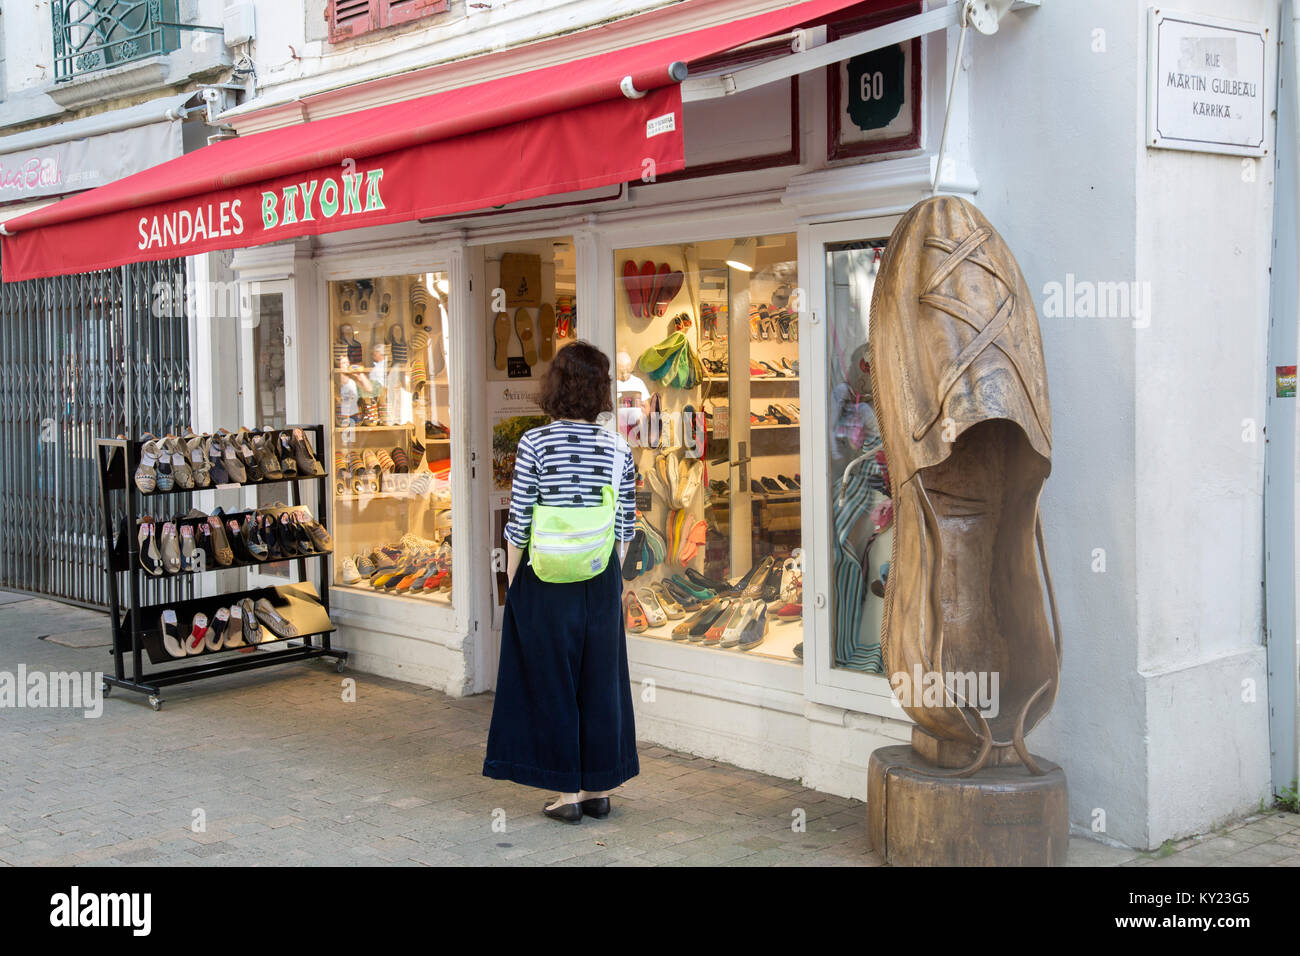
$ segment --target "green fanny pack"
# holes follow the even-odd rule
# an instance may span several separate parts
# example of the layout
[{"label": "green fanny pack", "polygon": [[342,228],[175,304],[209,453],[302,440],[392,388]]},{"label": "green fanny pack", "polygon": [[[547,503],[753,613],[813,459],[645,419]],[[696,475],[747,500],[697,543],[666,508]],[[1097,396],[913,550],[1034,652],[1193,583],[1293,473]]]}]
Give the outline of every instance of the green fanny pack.
[{"label": "green fanny pack", "polygon": [[[540,580],[550,583],[572,583],[594,578],[605,570],[613,554],[618,497],[614,484],[601,488],[602,502],[595,506],[563,506],[535,505],[532,514],[528,562],[534,573]],[[614,481],[618,482],[622,473],[623,455],[617,453],[613,473]]]}]

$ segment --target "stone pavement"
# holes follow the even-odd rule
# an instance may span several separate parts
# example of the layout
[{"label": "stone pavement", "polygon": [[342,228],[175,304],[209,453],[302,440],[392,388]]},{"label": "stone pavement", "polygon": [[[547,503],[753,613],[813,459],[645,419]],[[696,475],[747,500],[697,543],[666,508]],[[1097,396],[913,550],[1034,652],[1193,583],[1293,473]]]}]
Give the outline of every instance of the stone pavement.
[{"label": "stone pavement", "polygon": [[[163,710],[154,713],[140,696],[117,689],[103,704],[103,716],[87,720],[78,709],[8,708],[0,718],[0,865],[384,864],[411,865],[880,865],[866,843],[864,803],[805,789],[797,783],[642,744],[641,773],[618,792],[612,817],[568,827],[539,815],[544,793],[480,776],[492,695],[457,700],[411,684],[360,674],[336,674],[332,666],[313,661],[168,689]],[[96,671],[110,668],[104,615],[44,600],[0,593],[0,671]],[[1074,838],[1069,851],[1072,865],[1300,865],[1300,815],[1268,813],[1149,855]],[[355,679],[356,702],[343,701],[343,680]],[[799,832],[791,824],[801,809],[807,825]]]}]

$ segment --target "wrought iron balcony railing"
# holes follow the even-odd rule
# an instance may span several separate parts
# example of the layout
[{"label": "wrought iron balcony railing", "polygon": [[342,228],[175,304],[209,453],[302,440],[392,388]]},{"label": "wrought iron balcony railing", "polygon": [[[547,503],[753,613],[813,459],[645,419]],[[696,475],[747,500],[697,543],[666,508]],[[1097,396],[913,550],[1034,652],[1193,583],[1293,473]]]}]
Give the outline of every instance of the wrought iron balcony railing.
[{"label": "wrought iron balcony railing", "polygon": [[52,9],[55,82],[66,81],[81,75],[166,53],[179,48],[179,31],[174,25],[177,21],[177,0],[52,0]]}]

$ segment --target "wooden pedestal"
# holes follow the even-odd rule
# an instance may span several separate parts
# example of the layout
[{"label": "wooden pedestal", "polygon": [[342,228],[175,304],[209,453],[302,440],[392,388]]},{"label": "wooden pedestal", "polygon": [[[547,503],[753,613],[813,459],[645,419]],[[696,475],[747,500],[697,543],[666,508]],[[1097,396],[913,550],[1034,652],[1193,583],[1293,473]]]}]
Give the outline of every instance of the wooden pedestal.
[{"label": "wooden pedestal", "polygon": [[1066,778],[1060,767],[1037,756],[1033,757],[1047,774],[1035,777],[1019,764],[988,767],[967,778],[932,776],[941,770],[921,757],[908,745],[879,748],[870,757],[868,773],[868,834],[871,845],[889,864],[905,866],[1063,866],[1068,844],[1068,799]]}]

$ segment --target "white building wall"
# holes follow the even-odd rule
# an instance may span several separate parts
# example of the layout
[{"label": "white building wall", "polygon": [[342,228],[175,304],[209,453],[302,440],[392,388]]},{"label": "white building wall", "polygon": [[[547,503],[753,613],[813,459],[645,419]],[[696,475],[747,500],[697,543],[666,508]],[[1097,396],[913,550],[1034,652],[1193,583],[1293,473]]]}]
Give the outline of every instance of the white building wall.
[{"label": "white building wall", "polygon": [[[1063,764],[1069,778],[1072,822],[1101,836],[1148,848],[1258,806],[1269,781],[1261,618],[1263,440],[1242,442],[1242,419],[1262,423],[1272,202],[1269,162],[1254,163],[1255,183],[1245,183],[1238,158],[1145,149],[1147,4],[1123,0],[1078,4],[1048,1],[1038,10],[1008,22],[994,41],[975,40],[973,59],[974,162],[982,185],[977,200],[1009,242],[1038,298],[1054,413],[1054,461],[1043,500],[1046,535],[1061,604],[1065,647],[1061,696],[1033,742],[1034,749]],[[1152,316],[1053,317],[1044,313],[1048,282],[1067,283],[1070,274],[1078,281],[1133,283],[1150,290]],[[1184,2],[1178,10],[1276,23],[1276,0]],[[1255,703],[1241,702],[1243,680],[1255,682]]]},{"label": "white building wall", "polygon": [[[1268,119],[1270,155],[1261,160],[1137,147],[1137,276],[1151,285],[1154,306],[1150,328],[1135,333],[1138,590],[1138,670],[1147,684],[1150,844],[1211,826],[1268,798],[1270,779],[1262,585],[1264,424],[1274,178],[1272,119]],[[1179,0],[1177,11],[1267,24],[1276,39],[1278,0]],[[1144,83],[1146,56],[1142,46],[1133,73]],[[1268,76],[1275,77],[1275,47],[1269,46]],[[1146,35],[1145,9],[1134,26]]]}]

